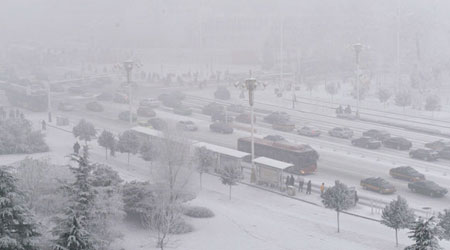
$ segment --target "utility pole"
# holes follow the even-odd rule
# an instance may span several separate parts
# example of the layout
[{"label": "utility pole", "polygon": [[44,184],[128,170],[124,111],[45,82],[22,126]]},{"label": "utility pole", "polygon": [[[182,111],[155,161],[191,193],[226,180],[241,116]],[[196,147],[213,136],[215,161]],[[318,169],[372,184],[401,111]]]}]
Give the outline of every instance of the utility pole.
[{"label": "utility pole", "polygon": [[127,75],[127,80],[129,95],[128,93],[129,111],[129,122],[131,126],[133,123],[132,103],[132,96],[131,77],[131,73],[133,68],[134,62],[130,60],[129,61],[125,61],[123,64]]},{"label": "utility pole", "polygon": [[356,116],[359,117],[360,96],[360,53],[362,49],[362,45],[359,43],[357,43],[353,45],[355,52],[356,58],[356,78],[357,96],[357,103],[356,112]]},{"label": "utility pole", "polygon": [[397,0],[397,14],[396,33],[396,71],[397,89],[399,89],[401,88],[400,65],[400,30],[401,26],[400,15],[400,0]]},{"label": "utility pole", "polygon": [[284,91],[285,87],[283,83],[283,78],[284,68],[283,57],[284,33],[284,21],[282,17],[281,21],[280,32],[280,87],[280,91]]}]

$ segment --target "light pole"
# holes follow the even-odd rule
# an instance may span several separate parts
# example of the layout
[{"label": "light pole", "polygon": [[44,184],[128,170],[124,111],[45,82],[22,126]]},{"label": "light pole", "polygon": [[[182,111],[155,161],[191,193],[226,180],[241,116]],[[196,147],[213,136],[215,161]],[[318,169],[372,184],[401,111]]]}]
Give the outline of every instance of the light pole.
[{"label": "light pole", "polygon": [[127,81],[129,93],[128,93],[129,111],[129,122],[131,126],[133,122],[132,105],[132,96],[131,77],[131,72],[133,68],[133,61],[129,60],[123,63],[127,76]]},{"label": "light pole", "polygon": [[250,121],[251,119],[251,161],[253,171],[254,169],[254,91],[261,83],[256,80],[255,78],[251,77],[251,72],[250,74],[250,78],[244,81],[243,83],[239,82],[236,83],[235,86],[238,87],[245,89],[248,91],[249,106],[250,106],[251,114]]},{"label": "light pole", "polygon": [[358,118],[359,114],[360,98],[360,68],[359,64],[360,60],[360,53],[362,49],[362,44],[358,43],[357,43],[353,45],[354,51],[355,49],[356,61],[356,74],[357,100],[356,115]]}]

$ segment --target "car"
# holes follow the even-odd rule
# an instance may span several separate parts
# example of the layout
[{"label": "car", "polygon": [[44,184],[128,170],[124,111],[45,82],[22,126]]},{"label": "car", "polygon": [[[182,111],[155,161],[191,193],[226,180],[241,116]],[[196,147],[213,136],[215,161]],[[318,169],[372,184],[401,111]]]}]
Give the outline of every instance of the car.
[{"label": "car", "polygon": [[295,124],[293,122],[289,121],[281,121],[279,122],[273,123],[272,126],[273,129],[286,132],[290,132],[294,130],[295,128]]},{"label": "car", "polygon": [[181,106],[174,108],[173,111],[175,114],[187,116],[191,115],[193,112],[194,111],[190,108],[186,106]]},{"label": "car", "polygon": [[[123,121],[129,121],[130,117],[130,112],[128,111],[124,111],[120,113],[119,112],[118,118]],[[132,120],[134,123],[137,119],[137,115],[134,113],[132,113]]]},{"label": "car", "polygon": [[243,105],[237,104],[232,104],[226,107],[227,111],[238,113],[244,113],[245,111],[245,107]]},{"label": "car", "polygon": [[287,140],[283,137],[279,135],[268,135],[264,137],[265,140],[269,140],[274,142],[281,141],[285,141]]},{"label": "car", "polygon": [[439,152],[439,158],[448,159],[450,159],[450,147],[446,147],[442,149]]},{"label": "car", "polygon": [[362,135],[366,137],[371,137],[380,141],[383,141],[389,138],[390,138],[390,133],[386,132],[388,131],[372,129],[371,130],[365,131]]},{"label": "car", "polygon": [[137,110],[137,114],[138,116],[147,117],[152,117],[156,116],[156,114],[155,112],[151,107],[147,106],[139,106]]},{"label": "car", "polygon": [[148,120],[148,124],[153,128],[157,130],[164,130],[168,128],[167,122],[160,118],[153,118]]},{"label": "car", "polygon": [[391,137],[382,141],[382,142],[385,147],[392,148],[399,150],[409,150],[412,146],[412,142],[402,137]]},{"label": "car", "polygon": [[124,93],[120,92],[117,92],[114,94],[113,101],[117,103],[121,103],[125,104],[129,103],[128,95]]},{"label": "car", "polygon": [[263,118],[265,122],[272,124],[277,123],[285,122],[290,120],[290,118],[288,114],[284,112],[276,111],[278,112],[274,112],[268,115]]},{"label": "car", "polygon": [[214,122],[218,121],[223,122],[227,121],[228,123],[233,122],[233,117],[228,114],[227,112],[223,111],[219,112],[217,112],[212,114],[211,117],[211,121]]},{"label": "car", "polygon": [[371,137],[366,137],[364,136],[359,138],[351,140],[351,144],[354,146],[361,147],[369,149],[377,149],[381,147],[381,141],[375,139]]},{"label": "car", "polygon": [[384,179],[380,177],[371,177],[361,180],[360,184],[364,189],[376,192],[383,194],[391,194],[396,192],[396,187]]},{"label": "car", "polygon": [[439,153],[436,151],[430,149],[426,149],[420,148],[419,149],[415,149],[410,151],[408,155],[412,158],[420,159],[428,161],[434,161],[438,159],[439,157]]},{"label": "car", "polygon": [[394,178],[405,180],[411,182],[417,181],[421,181],[425,180],[425,176],[413,168],[409,166],[401,166],[399,167],[398,167],[390,169],[389,174]]},{"label": "car", "polygon": [[328,131],[328,134],[333,137],[343,138],[348,139],[352,138],[353,134],[353,132],[351,129],[343,127],[336,127]]},{"label": "car", "polygon": [[202,113],[206,115],[210,115],[210,116],[215,113],[222,112],[224,111],[225,107],[219,103],[213,102],[206,105],[202,108]]},{"label": "car", "polygon": [[[249,113],[242,113],[235,117],[235,121],[237,122],[249,124],[251,123],[251,114]],[[254,122],[256,122],[256,116],[254,116],[253,119]]]},{"label": "car", "polygon": [[66,102],[62,102],[58,104],[58,110],[63,111],[73,111],[75,109],[73,105],[70,103]]},{"label": "car", "polygon": [[427,143],[424,145],[425,147],[436,151],[440,151],[445,148],[450,148],[450,141],[438,140],[433,142]]},{"label": "car", "polygon": [[198,129],[198,127],[193,123],[195,122],[189,121],[179,121],[176,126],[177,129],[187,131],[197,131]]},{"label": "car", "polygon": [[446,188],[440,186],[434,182],[432,181],[426,180],[422,180],[424,181],[420,181],[412,182],[408,183],[408,188],[413,192],[424,194],[433,197],[442,197],[446,195],[448,191]]},{"label": "car", "polygon": [[102,112],[104,109],[102,105],[98,102],[94,101],[95,102],[90,102],[86,104],[86,109],[87,109],[94,112]]},{"label": "car", "polygon": [[311,127],[307,126],[305,126],[297,130],[297,132],[299,135],[303,135],[311,137],[316,137],[320,136],[321,132],[316,128]]},{"label": "car", "polygon": [[95,98],[99,101],[112,101],[114,97],[115,96],[111,93],[107,92],[104,92],[102,93]]},{"label": "car", "polygon": [[215,91],[214,96],[216,99],[227,100],[229,100],[231,96],[230,92],[229,91],[226,87],[221,86]]},{"label": "car", "polygon": [[217,122],[210,124],[210,130],[217,133],[230,134],[234,133],[233,132],[233,128],[227,123],[220,122]]},{"label": "car", "polygon": [[142,99],[139,104],[140,106],[145,107],[155,108],[159,107],[160,103],[161,102],[154,98],[144,98],[146,99]]},{"label": "car", "polygon": [[162,105],[163,105],[170,108],[176,108],[182,106],[181,100],[173,96],[169,96],[162,101]]}]

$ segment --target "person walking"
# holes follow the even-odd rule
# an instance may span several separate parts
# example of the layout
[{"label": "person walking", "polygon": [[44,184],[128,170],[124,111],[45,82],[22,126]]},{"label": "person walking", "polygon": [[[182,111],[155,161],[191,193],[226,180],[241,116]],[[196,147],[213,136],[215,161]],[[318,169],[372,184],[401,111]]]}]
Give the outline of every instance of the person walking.
[{"label": "person walking", "polygon": [[307,194],[311,194],[311,189],[312,183],[311,185],[311,180],[309,180],[307,184],[306,193]]},{"label": "person walking", "polygon": [[300,176],[299,175],[297,179],[298,183],[298,190],[299,192],[303,192],[303,189],[304,181],[303,177]]},{"label": "person walking", "polygon": [[322,183],[320,187],[321,197],[323,195],[325,188],[324,183]]},{"label": "person walking", "polygon": [[290,184],[291,186],[295,186],[295,180],[292,174],[290,177]]},{"label": "person walking", "polygon": [[73,145],[73,149],[75,154],[79,154],[80,147],[80,143],[79,145],[78,141]]}]

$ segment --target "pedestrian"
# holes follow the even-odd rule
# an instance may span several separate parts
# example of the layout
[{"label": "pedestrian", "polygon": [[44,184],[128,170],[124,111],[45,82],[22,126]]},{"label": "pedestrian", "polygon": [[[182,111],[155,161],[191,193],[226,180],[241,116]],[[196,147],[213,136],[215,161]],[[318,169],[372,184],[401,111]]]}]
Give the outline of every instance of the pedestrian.
[{"label": "pedestrian", "polygon": [[80,147],[80,143],[79,145],[78,141],[73,145],[73,149],[75,154],[79,154]]},{"label": "pedestrian", "polygon": [[290,177],[290,184],[291,186],[295,186],[295,180],[292,174]]},{"label": "pedestrian", "polygon": [[359,200],[359,198],[357,194],[357,192],[355,189],[355,194],[354,198],[355,202],[354,201],[355,205],[356,205]]},{"label": "pedestrian", "polygon": [[321,197],[323,195],[325,188],[324,183],[322,183],[322,185],[320,187]]},{"label": "pedestrian", "polygon": [[311,194],[311,189],[312,183],[311,185],[311,180],[309,180],[307,184],[306,193],[307,194]]},{"label": "pedestrian", "polygon": [[299,192],[303,192],[303,189],[304,181],[303,177],[300,176],[299,175],[297,179],[298,183],[298,190]]},{"label": "pedestrian", "polygon": [[46,130],[46,124],[45,120],[42,120],[42,130]]}]

